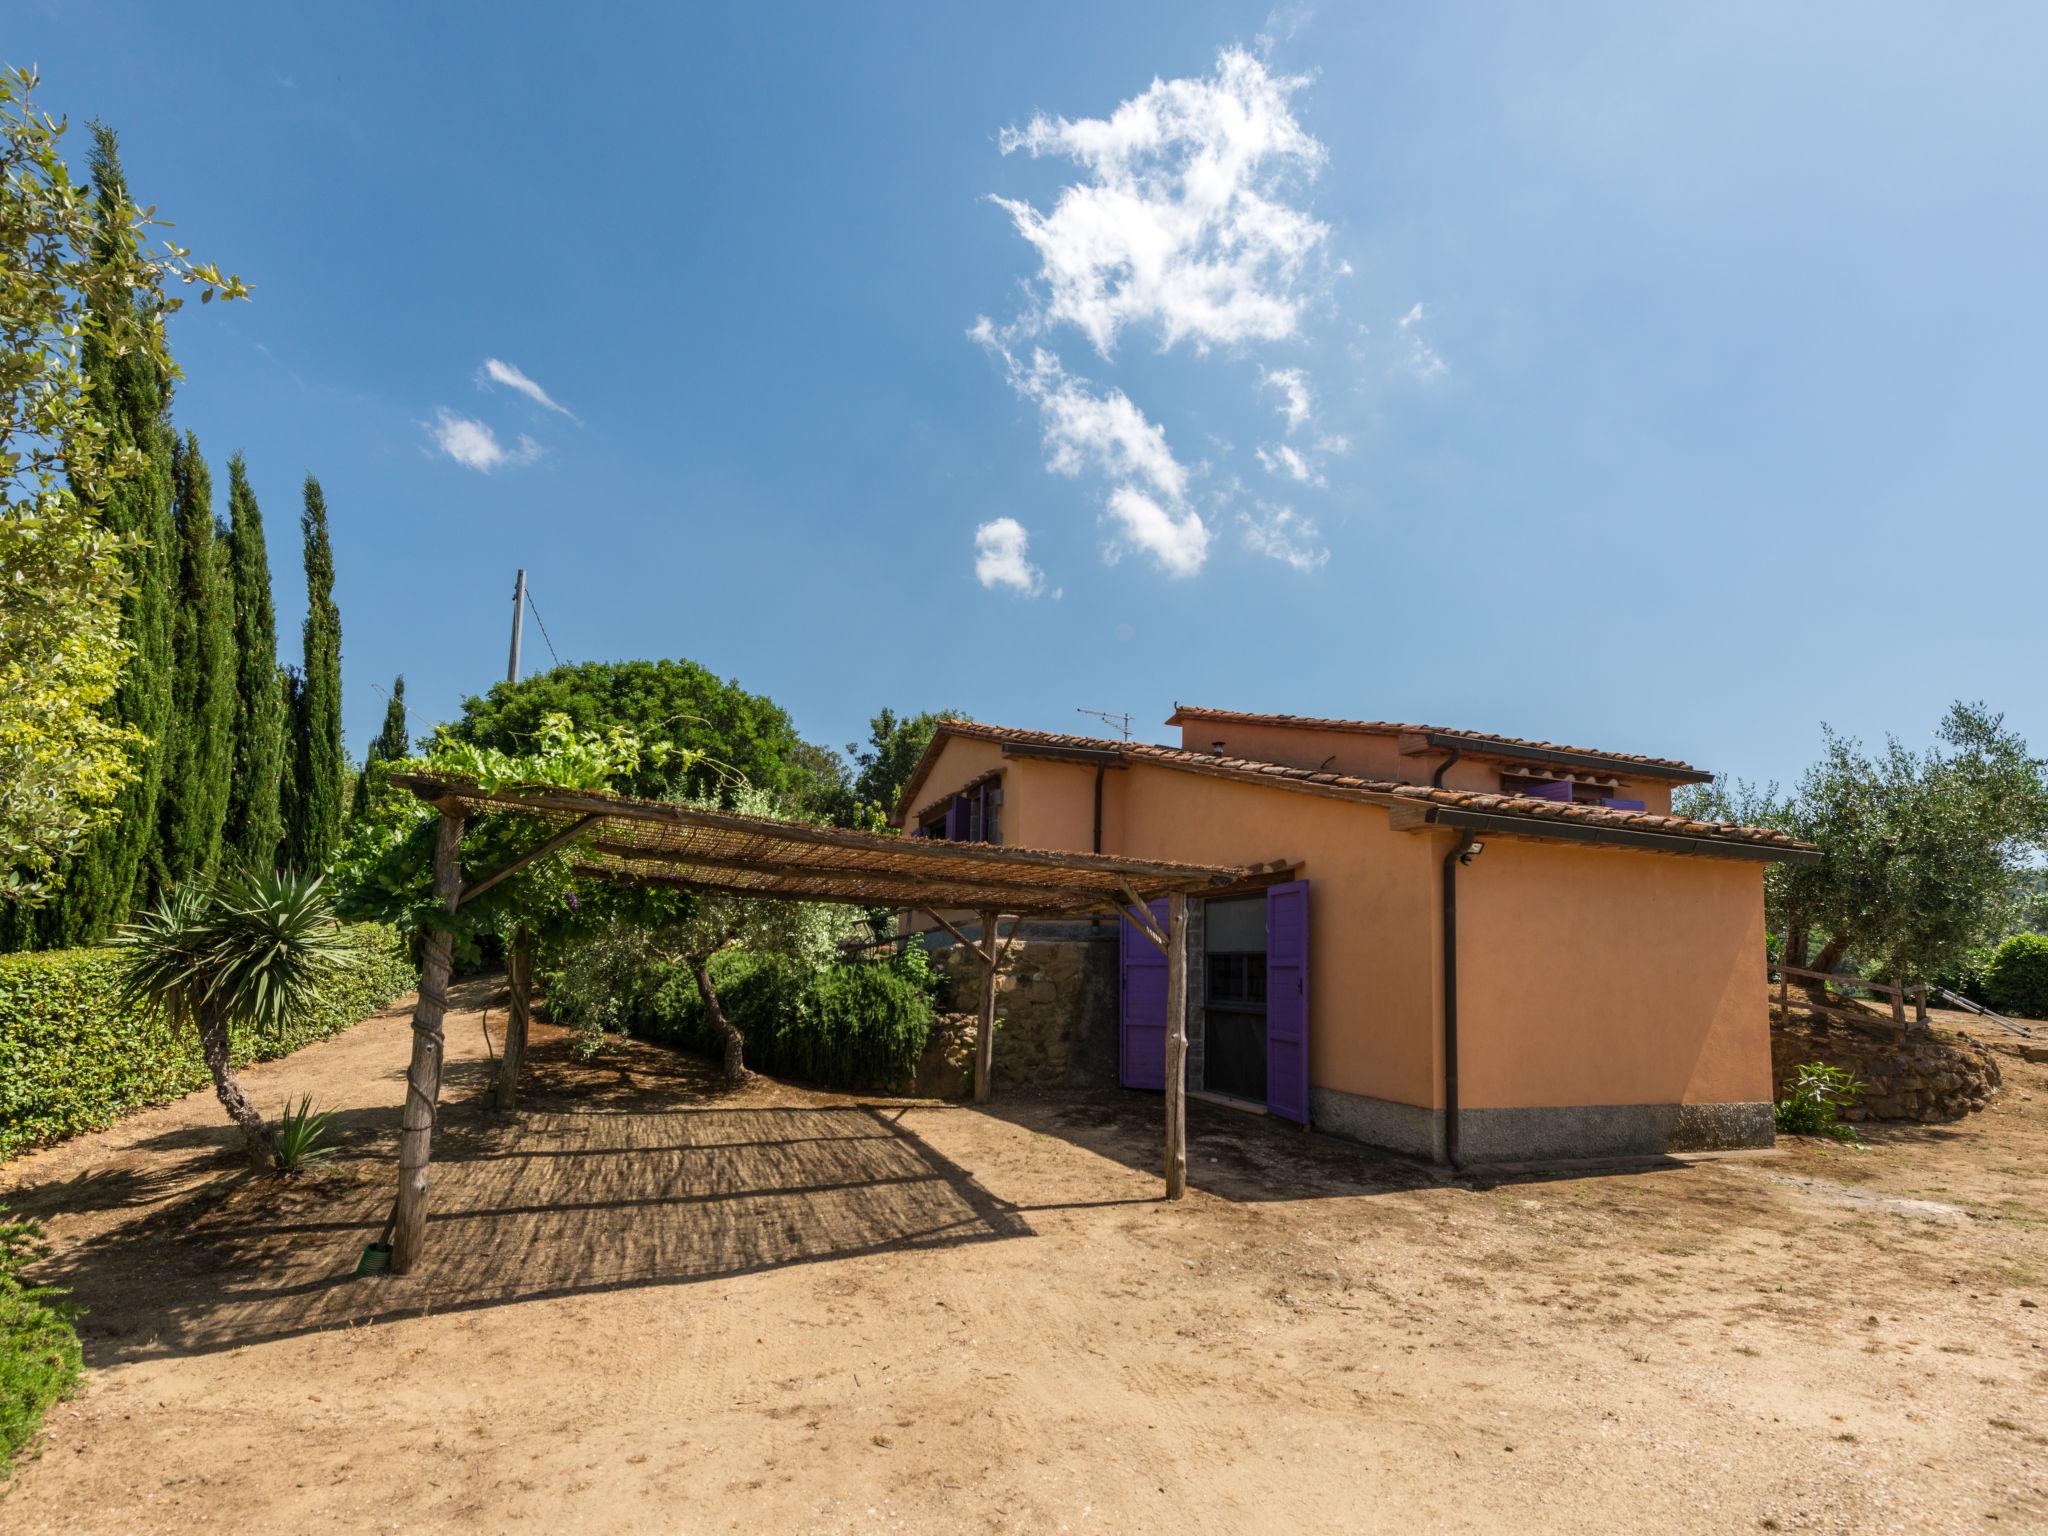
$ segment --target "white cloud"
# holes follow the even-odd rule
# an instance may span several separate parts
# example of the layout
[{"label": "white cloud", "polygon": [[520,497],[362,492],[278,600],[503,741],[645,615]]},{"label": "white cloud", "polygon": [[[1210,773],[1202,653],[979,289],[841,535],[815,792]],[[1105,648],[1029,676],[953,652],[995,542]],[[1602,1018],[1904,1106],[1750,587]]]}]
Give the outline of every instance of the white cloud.
[{"label": "white cloud", "polygon": [[975,535],[976,553],[975,574],[984,587],[1007,586],[1027,596],[1036,596],[1043,588],[1043,572],[1028,560],[1028,533],[1015,518],[1001,517],[978,526]]},{"label": "white cloud", "polygon": [[1448,365],[1418,328],[1425,317],[1425,306],[1419,301],[1397,321],[1406,349],[1401,361],[1408,371],[1419,380],[1426,382],[1434,381],[1448,373]]},{"label": "white cloud", "polygon": [[1322,487],[1326,482],[1318,466],[1291,446],[1280,444],[1269,447],[1263,445],[1255,449],[1255,454],[1262,466],[1270,473],[1307,485]]},{"label": "white cloud", "polygon": [[458,415],[445,408],[438,408],[434,422],[427,427],[439,450],[466,467],[486,473],[507,466],[517,467],[533,462],[542,451],[538,443],[523,433],[509,449],[500,442],[489,426],[478,420]]},{"label": "white cloud", "polygon": [[1002,361],[1013,389],[1040,408],[1048,470],[1072,477],[1091,471],[1117,482],[1108,499],[1108,514],[1119,531],[1107,551],[1113,561],[1129,546],[1151,555],[1170,576],[1187,576],[1199,570],[1206,559],[1209,532],[1200,515],[1185,504],[1192,476],[1168,446],[1165,432],[1119,389],[1102,390],[1066,372],[1059,359],[1042,348],[1034,348],[1028,365],[1008,350],[993,324],[984,317],[968,333]]},{"label": "white cloud", "polygon": [[1208,78],[1155,81],[1105,119],[1032,118],[1024,127],[1003,130],[1001,151],[1069,157],[1087,176],[1063,188],[1047,214],[1020,200],[995,197],[1039,255],[1042,290],[1021,325],[1072,323],[1107,357],[1126,324],[1150,325],[1168,349],[1186,337],[1198,348],[1294,335],[1305,301],[1300,282],[1309,258],[1327,237],[1327,227],[1287,200],[1293,184],[1315,175],[1327,153],[1293,118],[1288,100],[1308,77],[1275,75],[1251,52],[1228,47]]},{"label": "white cloud", "polygon": [[1211,531],[1193,508],[1166,506],[1132,486],[1122,485],[1111,492],[1107,505],[1108,514],[1118,531],[1106,552],[1113,563],[1128,545],[1151,555],[1168,575],[1178,578],[1198,574],[1206,560]]},{"label": "white cloud", "polygon": [[1327,563],[1330,551],[1321,544],[1319,530],[1312,520],[1297,515],[1291,508],[1260,502],[1255,515],[1246,511],[1238,514],[1244,546],[1249,550],[1278,560],[1303,573],[1317,570]]},{"label": "white cloud", "polygon": [[1279,390],[1284,397],[1279,409],[1286,421],[1287,430],[1290,435],[1310,420],[1313,412],[1313,395],[1305,371],[1298,368],[1262,370],[1261,385]]},{"label": "white cloud", "polygon": [[541,385],[515,366],[496,358],[487,358],[478,370],[475,377],[480,388],[495,384],[511,388],[548,410],[563,415],[580,426],[581,422],[573,412],[553,399]]}]

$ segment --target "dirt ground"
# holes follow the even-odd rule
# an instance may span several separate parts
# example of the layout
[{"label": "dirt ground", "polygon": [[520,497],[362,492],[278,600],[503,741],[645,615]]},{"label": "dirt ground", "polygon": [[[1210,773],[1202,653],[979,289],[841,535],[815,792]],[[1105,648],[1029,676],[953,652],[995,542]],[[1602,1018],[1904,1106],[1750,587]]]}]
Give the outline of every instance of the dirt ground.
[{"label": "dirt ground", "polygon": [[157,1531],[199,1525],[275,1531],[966,1532],[2037,1530],[2048,1528],[2048,1307],[2048,1067],[2004,1057],[2006,1092],[1964,1125],[1875,1131],[1867,1149],[1798,1143],[1775,1155],[1455,1182],[1277,1122],[1191,1103],[1191,1197],[1175,1208],[1159,1201],[1157,1099],[1134,1094],[1003,1098],[988,1109],[826,1094],[763,1080],[721,1095],[695,1062],[631,1043],[578,1068],[555,1031],[538,1030],[534,1093],[516,1118],[483,1109],[485,983],[469,984],[453,1016],[427,1260],[413,1276],[350,1275],[388,1210],[407,1028],[403,1006],[246,1077],[266,1110],[301,1092],[338,1111],[348,1155],[326,1176],[285,1187],[238,1173],[218,1106],[200,1094],[0,1169],[0,1199],[46,1221],[58,1251],[42,1274],[75,1289],[91,1374],[0,1497],[0,1526],[13,1533]]}]

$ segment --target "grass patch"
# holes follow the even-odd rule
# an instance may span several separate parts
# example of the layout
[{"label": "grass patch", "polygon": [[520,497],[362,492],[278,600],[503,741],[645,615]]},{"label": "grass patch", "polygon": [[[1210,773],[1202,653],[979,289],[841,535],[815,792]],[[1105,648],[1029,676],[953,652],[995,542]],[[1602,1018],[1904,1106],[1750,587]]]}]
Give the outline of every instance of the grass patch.
[{"label": "grass patch", "polygon": [[31,1285],[21,1277],[22,1268],[48,1252],[39,1227],[33,1222],[0,1219],[0,1479],[10,1475],[15,1456],[37,1431],[49,1406],[72,1391],[81,1375],[81,1352],[70,1309],[56,1289]]}]

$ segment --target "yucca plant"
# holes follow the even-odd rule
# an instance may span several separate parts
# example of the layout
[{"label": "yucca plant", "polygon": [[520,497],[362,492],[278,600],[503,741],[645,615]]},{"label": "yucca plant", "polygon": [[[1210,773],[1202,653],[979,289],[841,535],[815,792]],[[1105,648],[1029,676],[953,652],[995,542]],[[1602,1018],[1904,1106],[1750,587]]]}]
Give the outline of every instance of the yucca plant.
[{"label": "yucca plant", "polygon": [[193,1028],[223,1107],[242,1131],[246,1153],[258,1169],[275,1165],[278,1141],[235,1080],[231,1041],[234,1028],[273,1033],[293,1014],[311,1003],[321,983],[351,959],[320,877],[245,872],[207,890],[179,889],[121,932],[117,942],[126,953],[123,999],[158,1011],[175,1027]]},{"label": "yucca plant", "polygon": [[275,1161],[278,1172],[289,1177],[331,1160],[337,1149],[327,1141],[327,1127],[332,1117],[330,1112],[313,1112],[310,1096],[305,1096],[295,1108],[289,1099],[275,1134]]}]

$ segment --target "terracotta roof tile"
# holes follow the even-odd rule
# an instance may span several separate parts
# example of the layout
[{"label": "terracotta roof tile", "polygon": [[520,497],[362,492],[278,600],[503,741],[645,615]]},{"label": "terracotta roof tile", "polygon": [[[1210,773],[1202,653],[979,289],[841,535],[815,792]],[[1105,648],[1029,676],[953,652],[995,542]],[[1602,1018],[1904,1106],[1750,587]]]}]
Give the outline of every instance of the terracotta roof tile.
[{"label": "terracotta roof tile", "polygon": [[1479,748],[1492,747],[1511,755],[1515,747],[1545,752],[1566,752],[1688,777],[1704,773],[1682,760],[1603,750],[1456,728],[1397,722],[1334,719],[1283,714],[1271,714],[1211,709],[1177,704],[1173,715],[1164,723],[1171,725],[1197,720],[1379,735],[1400,734],[1429,734],[1459,737]]},{"label": "terracotta roof tile", "polygon": [[[942,721],[898,805],[898,812],[919,787],[946,734],[1053,749],[1065,748],[1093,753],[1112,751],[1124,758],[1245,781],[1276,780],[1351,792],[1363,799],[1394,798],[1518,818],[1537,823],[1558,822],[1800,851],[1811,847],[1775,829],[1550,800],[1522,795],[1445,788],[1307,769],[1161,745],[998,726],[967,720]],[[1543,835],[1540,827],[1531,827],[1531,835]]]}]

